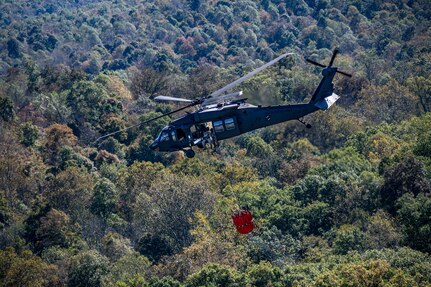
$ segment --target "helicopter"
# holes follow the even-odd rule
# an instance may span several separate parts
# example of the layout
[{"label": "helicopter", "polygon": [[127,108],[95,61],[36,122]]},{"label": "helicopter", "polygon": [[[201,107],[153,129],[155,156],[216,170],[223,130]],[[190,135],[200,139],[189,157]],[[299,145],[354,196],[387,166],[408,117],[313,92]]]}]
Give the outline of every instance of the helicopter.
[{"label": "helicopter", "polygon": [[96,141],[131,128],[149,123],[158,119],[192,107],[198,107],[196,111],[187,113],[173,120],[163,128],[150,146],[152,150],[163,152],[183,151],[189,159],[195,156],[194,146],[203,149],[210,148],[214,149],[219,145],[219,141],[230,138],[264,127],[291,120],[297,120],[310,129],[311,125],[306,123],[302,120],[304,116],[319,110],[326,110],[336,102],[340,97],[334,93],[333,77],[338,73],[348,77],[353,76],[332,66],[339,51],[336,47],[333,53],[328,66],[319,63],[310,59],[306,59],[307,62],[323,68],[322,73],[323,77],[308,103],[289,105],[268,106],[254,105],[247,103],[247,98],[242,97],[242,91],[231,92],[233,88],[266,68],[295,53],[285,53],[220,89],[207,96],[193,100],[167,96],[157,96],[153,100],[183,103],[188,104],[175,110],[118,131],[100,137]]}]

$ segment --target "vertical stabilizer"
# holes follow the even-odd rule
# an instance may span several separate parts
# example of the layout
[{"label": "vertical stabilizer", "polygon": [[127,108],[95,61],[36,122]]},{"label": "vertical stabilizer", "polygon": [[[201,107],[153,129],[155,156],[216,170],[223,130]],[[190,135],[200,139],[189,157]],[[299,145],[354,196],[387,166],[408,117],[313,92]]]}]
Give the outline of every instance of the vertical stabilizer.
[{"label": "vertical stabilizer", "polygon": [[314,93],[310,101],[310,104],[313,104],[320,109],[325,110],[335,103],[340,97],[334,93],[334,86],[332,82],[336,72],[348,77],[351,77],[351,75],[347,73],[340,71],[335,67],[331,67],[339,50],[335,49],[331,58],[329,65],[327,66],[321,64],[307,58],[306,61],[320,67],[324,68],[322,72],[323,77],[317,88]]}]

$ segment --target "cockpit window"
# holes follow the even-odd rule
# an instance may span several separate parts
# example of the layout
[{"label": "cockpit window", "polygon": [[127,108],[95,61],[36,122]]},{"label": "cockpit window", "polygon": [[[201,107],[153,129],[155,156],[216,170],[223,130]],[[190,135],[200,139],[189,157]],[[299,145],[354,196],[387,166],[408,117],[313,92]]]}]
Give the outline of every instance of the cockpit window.
[{"label": "cockpit window", "polygon": [[167,131],[163,131],[160,136],[160,142],[168,141],[169,139],[169,135]]}]

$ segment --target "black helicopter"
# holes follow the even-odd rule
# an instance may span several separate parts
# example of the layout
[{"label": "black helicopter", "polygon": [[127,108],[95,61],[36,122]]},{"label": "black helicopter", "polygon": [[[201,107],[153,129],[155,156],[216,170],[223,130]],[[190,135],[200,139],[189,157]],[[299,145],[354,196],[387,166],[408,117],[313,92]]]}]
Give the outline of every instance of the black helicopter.
[{"label": "black helicopter", "polygon": [[[191,107],[198,106],[198,110],[184,115],[170,122],[167,126],[163,128],[150,147],[153,150],[164,152],[183,151],[187,157],[192,158],[195,154],[193,146],[204,148],[208,147],[215,148],[219,141],[239,135],[253,130],[291,120],[298,120],[308,128],[312,126],[305,123],[301,118],[318,110],[326,110],[340,98],[334,92],[334,87],[332,81],[336,73],[351,77],[350,74],[340,71],[332,65],[339,50],[335,49],[328,66],[323,65],[307,58],[306,61],[323,68],[322,74],[323,78],[312,96],[310,102],[305,104],[270,106],[264,107],[252,105],[246,102],[247,98],[242,98],[242,91],[225,94],[233,88],[254,75],[293,53],[286,53],[267,63],[235,81],[205,97],[193,100],[164,96],[160,96],[153,98],[158,101],[184,102],[188,105],[165,114],[126,128],[127,129],[149,123],[162,117],[167,116]],[[105,135],[95,141],[104,138],[125,130],[125,129]]]}]

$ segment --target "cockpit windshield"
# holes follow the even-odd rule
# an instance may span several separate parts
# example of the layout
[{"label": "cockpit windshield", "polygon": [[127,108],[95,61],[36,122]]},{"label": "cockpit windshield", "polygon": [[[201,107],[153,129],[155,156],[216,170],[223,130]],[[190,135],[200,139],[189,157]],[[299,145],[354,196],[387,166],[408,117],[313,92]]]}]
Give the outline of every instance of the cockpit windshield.
[{"label": "cockpit windshield", "polygon": [[170,140],[169,139],[169,135],[167,131],[165,131],[161,133],[159,141],[161,142],[166,141]]},{"label": "cockpit windshield", "polygon": [[166,141],[170,140],[169,139],[169,130],[171,129],[167,128],[164,128],[157,137],[157,141],[161,142]]}]

